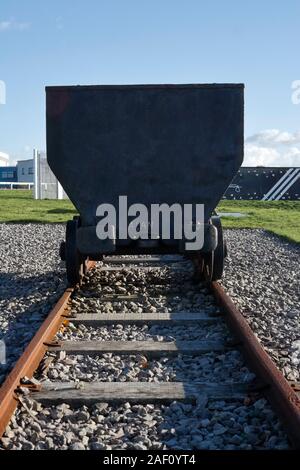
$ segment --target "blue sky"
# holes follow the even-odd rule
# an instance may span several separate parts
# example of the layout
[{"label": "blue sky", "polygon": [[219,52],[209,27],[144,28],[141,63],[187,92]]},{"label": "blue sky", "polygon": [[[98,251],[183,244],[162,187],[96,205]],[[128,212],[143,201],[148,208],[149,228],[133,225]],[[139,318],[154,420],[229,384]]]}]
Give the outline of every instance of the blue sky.
[{"label": "blue sky", "polygon": [[244,82],[246,86],[246,157],[250,164],[300,164],[300,104],[292,104],[292,82],[300,79],[300,0],[254,0],[247,2],[232,0],[216,0],[212,2],[198,0],[97,0],[53,0],[49,1],[27,0],[0,0],[0,78],[6,85],[6,104],[0,104],[0,150],[9,154],[12,159],[30,157],[33,147],[45,149],[45,122],[44,87],[48,85],[140,83]]}]

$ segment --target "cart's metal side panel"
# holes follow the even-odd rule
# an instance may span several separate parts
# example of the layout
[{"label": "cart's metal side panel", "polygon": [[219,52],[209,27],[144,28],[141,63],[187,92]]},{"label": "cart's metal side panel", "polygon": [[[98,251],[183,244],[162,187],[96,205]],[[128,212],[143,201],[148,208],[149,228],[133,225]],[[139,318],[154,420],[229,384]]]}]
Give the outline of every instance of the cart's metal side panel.
[{"label": "cart's metal side panel", "polygon": [[97,206],[103,202],[118,205],[118,195],[127,195],[129,204],[139,202],[148,206],[152,203],[204,203],[208,218],[241,165],[243,158],[243,85],[171,85],[143,86],[129,86],[47,87],[47,154],[50,167],[81,215],[84,225],[94,225]]}]

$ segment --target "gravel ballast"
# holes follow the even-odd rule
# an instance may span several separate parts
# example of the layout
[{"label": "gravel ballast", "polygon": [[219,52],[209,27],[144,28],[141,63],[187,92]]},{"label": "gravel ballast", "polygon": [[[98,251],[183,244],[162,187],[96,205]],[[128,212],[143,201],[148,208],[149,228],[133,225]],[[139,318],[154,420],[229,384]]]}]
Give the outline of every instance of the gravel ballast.
[{"label": "gravel ballast", "polygon": [[170,406],[158,405],[139,405],[125,403],[121,406],[111,406],[106,403],[98,403],[92,407],[83,407],[75,409],[66,404],[46,408],[31,400],[23,398],[23,407],[15,413],[2,444],[7,449],[36,449],[109,450],[116,449],[120,450],[179,449],[189,450],[204,449],[248,450],[255,449],[287,449],[289,444],[278,420],[264,399],[260,399],[247,406],[242,402],[209,401],[203,396],[196,405],[173,402]]},{"label": "gravel ballast", "polygon": [[[167,405],[131,405],[114,406],[99,403],[94,407],[73,409],[67,405],[45,408],[24,396],[23,407],[17,411],[2,441],[3,448],[24,449],[172,449],[246,449],[269,448],[283,449],[289,447],[285,433],[266,401],[261,399],[250,403],[211,401],[204,396],[196,406],[178,403]],[[297,286],[299,282],[299,248],[258,230],[227,231],[229,253],[223,285],[243,312],[261,341],[280,366],[288,379],[296,380],[299,375],[299,348],[300,331]],[[64,269],[58,258],[58,245],[64,234],[64,227],[59,225],[31,225],[0,225],[0,247],[1,271],[5,284],[0,302],[0,330],[9,344],[7,367],[1,369],[2,379],[28,342],[55,301],[65,288]],[[191,269],[173,271],[170,266],[157,270],[143,271],[137,266],[129,273],[124,270],[97,273],[86,287],[77,293],[73,300],[72,310],[110,312],[146,312],[199,311],[217,315],[218,310],[205,288],[194,287],[190,281]],[[147,363],[147,368],[141,367],[141,359],[136,356],[123,356],[104,354],[98,357],[53,355],[53,360],[40,380],[127,381],[174,381],[182,380],[247,381],[254,378],[237,351],[222,353],[208,353],[201,356],[153,359]],[[56,335],[59,340],[142,340],[165,341],[200,339],[230,339],[230,334],[221,319],[217,324],[194,328],[182,326],[170,327],[143,325],[117,325],[95,328],[81,326],[68,328]],[[35,433],[30,431],[32,425],[36,427]],[[248,313],[252,308],[256,315]]]},{"label": "gravel ballast", "polygon": [[0,291],[0,339],[4,340],[6,345],[6,364],[0,365],[0,383],[1,383],[35,333],[45,317],[65,289],[65,280],[64,267],[60,261],[58,254],[59,241],[64,238],[65,229],[63,225],[21,224],[0,224],[0,276],[1,280]]},{"label": "gravel ballast", "polygon": [[222,283],[228,293],[244,315],[253,330],[269,354],[288,380],[295,381],[300,381],[300,246],[288,242],[261,230],[228,230],[226,234],[229,250],[225,273]]}]

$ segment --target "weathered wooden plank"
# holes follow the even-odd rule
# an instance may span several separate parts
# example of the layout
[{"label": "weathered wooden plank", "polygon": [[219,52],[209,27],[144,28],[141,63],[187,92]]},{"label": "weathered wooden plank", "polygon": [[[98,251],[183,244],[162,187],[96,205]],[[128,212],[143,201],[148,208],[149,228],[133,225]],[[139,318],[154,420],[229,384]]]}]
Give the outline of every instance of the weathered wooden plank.
[{"label": "weathered wooden plank", "polygon": [[162,257],[158,256],[146,257],[124,258],[125,257],[114,257],[106,256],[108,257],[104,257],[103,261],[104,263],[117,264],[130,264],[153,263],[163,263],[165,264],[182,262],[186,262],[188,261],[181,256],[168,256]]},{"label": "weathered wooden plank", "polygon": [[86,325],[90,325],[94,326],[106,324],[133,324],[137,323],[150,324],[150,323],[163,324],[173,323],[180,324],[196,323],[205,324],[211,324],[220,322],[220,316],[212,316],[205,313],[192,313],[188,312],[176,313],[127,313],[113,313],[109,314],[99,313],[88,313],[78,314],[73,317],[69,317],[70,321],[75,324],[81,323]]},{"label": "weathered wooden plank", "polygon": [[98,293],[97,295],[87,297],[90,299],[96,298],[101,300],[104,301],[111,301],[118,302],[123,300],[130,301],[134,301],[142,299],[147,295],[145,294],[144,296],[140,294],[137,294],[127,295],[115,293],[111,294],[106,294]]},{"label": "weathered wooden plank", "polygon": [[[160,269],[168,267],[162,264],[160,265],[147,266],[134,264],[133,265],[127,266],[102,266],[99,270],[103,272],[108,271],[123,271],[142,270],[146,272],[149,271],[159,270]],[[192,267],[188,265],[182,266],[172,266],[172,273],[175,272],[188,272],[192,271]]]},{"label": "weathered wooden plank", "polygon": [[121,354],[135,354],[140,353],[145,354],[148,356],[161,356],[162,354],[175,355],[181,354],[188,355],[197,355],[213,351],[223,351],[228,349],[226,342],[222,341],[205,340],[199,341],[172,341],[168,342],[148,341],[74,341],[76,342],[68,341],[63,342],[58,346],[50,346],[51,351],[59,351],[63,350],[70,354],[90,355],[94,355],[106,353]]},{"label": "weathered wooden plank", "polygon": [[101,402],[125,402],[144,403],[181,401],[195,403],[204,393],[210,399],[242,399],[246,397],[251,390],[251,383],[234,383],[230,384],[218,383],[199,383],[195,384],[176,382],[162,382],[158,383],[148,382],[99,382],[83,383],[67,382],[63,383],[59,382],[43,383],[41,391],[36,392],[32,392],[33,398],[41,402],[49,404],[68,403],[73,405],[90,404]]},{"label": "weathered wooden plank", "polygon": [[[142,301],[149,296],[149,292],[152,290],[150,286],[147,293],[129,294],[109,293],[111,294],[102,294],[102,292],[95,292],[93,295],[89,294],[85,297],[92,300],[96,299],[104,302],[108,301],[112,302],[129,301]],[[154,286],[153,290],[157,295],[151,295],[151,300],[159,300],[162,298],[170,299],[174,299],[174,297],[178,297],[180,300],[185,298],[184,297],[182,290],[176,289],[178,290],[169,290],[166,288],[162,290],[158,294],[158,290]]]}]

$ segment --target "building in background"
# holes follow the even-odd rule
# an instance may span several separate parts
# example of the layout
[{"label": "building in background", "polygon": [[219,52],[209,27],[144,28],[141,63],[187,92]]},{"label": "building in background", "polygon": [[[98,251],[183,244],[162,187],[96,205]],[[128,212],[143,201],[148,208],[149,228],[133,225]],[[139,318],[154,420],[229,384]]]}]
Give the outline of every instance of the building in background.
[{"label": "building in background", "polygon": [[24,182],[33,183],[34,181],[34,164],[33,159],[29,159],[25,160],[19,160],[17,163],[17,174],[18,182]]},{"label": "building in background", "polygon": [[34,150],[34,156],[33,160],[34,168],[34,199],[63,199],[67,198],[67,197],[60,184],[55,176],[51,170],[48,164],[45,152]]},{"label": "building in background", "polygon": [[17,177],[17,171],[16,166],[0,166],[0,181],[1,183],[6,182],[10,183],[19,181],[18,180]]},{"label": "building in background", "polygon": [[[33,185],[33,177],[29,178],[19,179],[18,170],[18,165],[9,165],[9,156],[1,151],[0,154],[0,189],[4,189],[23,188],[23,189],[28,188]],[[21,184],[23,182],[27,183],[25,185]]]},{"label": "building in background", "polygon": [[24,160],[18,160],[16,166],[7,166],[9,159],[7,155],[1,153],[0,168],[0,189],[8,189],[19,188],[21,189],[34,188],[33,195],[36,199],[64,199],[66,196],[61,186],[52,172],[48,164],[45,152],[34,150],[33,158]]}]

